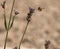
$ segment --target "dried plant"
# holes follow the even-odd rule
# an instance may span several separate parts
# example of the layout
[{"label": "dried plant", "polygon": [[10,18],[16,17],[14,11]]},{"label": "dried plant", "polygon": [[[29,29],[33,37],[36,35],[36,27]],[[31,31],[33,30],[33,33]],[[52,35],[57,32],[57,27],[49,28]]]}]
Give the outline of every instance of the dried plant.
[{"label": "dried plant", "polygon": [[20,47],[21,45],[25,34],[30,21],[31,21],[31,17],[34,12],[35,9],[34,9],[30,7],[29,9],[29,13],[28,13],[26,18],[27,22],[27,24],[23,33],[21,40],[20,40],[18,49],[20,49]]},{"label": "dried plant", "polygon": [[49,40],[45,40],[45,49],[48,49],[50,44],[50,41]]},{"label": "dried plant", "polygon": [[[14,16],[12,16],[14,6],[15,0],[13,0],[12,8],[11,11],[10,16],[8,24],[6,20],[6,15],[5,8],[6,0],[5,1],[4,0],[2,4],[1,2],[2,9],[3,7],[4,12],[3,17],[4,15],[4,24],[6,32],[7,32],[6,35],[4,46],[4,49],[6,49],[6,46],[8,35],[9,30],[12,28],[14,21],[16,15],[20,13],[15,10],[14,11]],[[11,21],[12,21],[12,22],[11,23]]]},{"label": "dried plant", "polygon": [[[2,4],[1,2],[1,7],[3,8],[4,12],[3,16],[4,18],[4,23],[5,29],[7,33],[6,34],[4,46],[4,49],[6,49],[7,40],[8,38],[8,34],[13,25],[15,17],[16,17],[17,14],[18,16],[19,12],[16,10],[14,10],[14,15],[12,15],[14,6],[15,0],[13,0],[13,2],[10,14],[9,17],[10,15],[9,20],[9,22],[7,24],[6,17],[6,13],[5,8],[6,0],[5,1],[4,0]],[[19,43],[18,49],[20,49],[22,42],[24,38],[24,36],[26,33],[27,27],[28,29],[29,22],[31,21],[31,17],[35,10],[36,9],[34,9],[30,7],[29,8],[29,13],[27,15],[26,19],[27,23],[24,31],[21,39]],[[44,43],[45,49],[47,49],[49,48],[50,41],[49,40],[45,40],[45,45]],[[42,8],[38,7],[38,10],[41,11],[42,11]],[[17,47],[12,48],[15,49],[17,49]]]}]

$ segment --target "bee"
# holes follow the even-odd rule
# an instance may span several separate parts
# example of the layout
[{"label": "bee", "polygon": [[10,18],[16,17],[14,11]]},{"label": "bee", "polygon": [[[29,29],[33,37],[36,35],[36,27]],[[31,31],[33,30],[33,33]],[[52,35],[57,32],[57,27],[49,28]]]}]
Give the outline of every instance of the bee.
[{"label": "bee", "polygon": [[38,10],[41,11],[45,8],[38,7]]}]

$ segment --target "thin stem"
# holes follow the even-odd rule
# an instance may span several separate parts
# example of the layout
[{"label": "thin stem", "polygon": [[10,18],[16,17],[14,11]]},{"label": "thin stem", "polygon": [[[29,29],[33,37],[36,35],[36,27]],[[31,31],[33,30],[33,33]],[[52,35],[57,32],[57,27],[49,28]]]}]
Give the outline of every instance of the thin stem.
[{"label": "thin stem", "polygon": [[6,30],[8,30],[7,25],[6,16],[5,7],[4,10],[4,25]]},{"label": "thin stem", "polygon": [[[6,49],[6,45],[7,41],[8,32],[7,30],[5,41],[4,45],[4,49]],[[6,15],[5,9],[4,7],[4,22],[6,22],[6,26],[7,26],[6,17],[5,13]]]},{"label": "thin stem", "polygon": [[[4,45],[4,49],[6,49],[6,46],[8,35],[9,28],[12,16],[13,9],[15,1],[16,0],[13,0],[12,9],[11,10],[10,17],[8,25],[8,29],[7,27],[8,30],[5,31],[7,31],[5,41]],[[5,14],[5,8],[4,10],[4,16]],[[5,18],[6,20],[6,17]]]},{"label": "thin stem", "polygon": [[14,5],[15,1],[16,0],[13,0],[12,8],[11,11],[9,21],[8,26],[8,30],[9,28],[9,26],[11,21],[13,10]]},{"label": "thin stem", "polygon": [[4,49],[6,49],[6,45],[8,36],[8,31],[7,31],[5,40]]},{"label": "thin stem", "polygon": [[23,39],[27,29],[29,22],[27,22],[27,24],[23,33],[21,40],[19,44],[19,49],[20,49],[20,47],[22,43]]}]

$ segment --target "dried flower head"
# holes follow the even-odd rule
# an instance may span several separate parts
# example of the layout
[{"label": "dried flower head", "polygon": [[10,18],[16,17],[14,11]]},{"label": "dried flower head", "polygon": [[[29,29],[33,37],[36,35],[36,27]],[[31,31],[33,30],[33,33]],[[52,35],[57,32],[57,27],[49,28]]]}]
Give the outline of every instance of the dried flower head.
[{"label": "dried flower head", "polygon": [[29,8],[29,12],[27,18],[28,23],[29,22],[33,13],[34,13],[35,9],[34,9],[30,7]]},{"label": "dried flower head", "polygon": [[18,15],[20,13],[16,10],[14,10],[15,15]]},{"label": "dried flower head", "polygon": [[50,45],[50,41],[49,40],[45,40],[45,49],[48,49],[49,45]]},{"label": "dried flower head", "polygon": [[3,8],[4,10],[5,6],[6,1],[3,1],[3,3],[1,3],[2,8]]}]

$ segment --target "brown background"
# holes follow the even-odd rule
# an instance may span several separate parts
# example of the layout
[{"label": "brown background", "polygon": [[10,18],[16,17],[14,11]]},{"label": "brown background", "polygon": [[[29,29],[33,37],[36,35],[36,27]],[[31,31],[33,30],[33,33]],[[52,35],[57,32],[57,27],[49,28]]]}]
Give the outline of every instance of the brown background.
[{"label": "brown background", "polygon": [[[51,42],[49,49],[60,49],[60,0],[16,0],[15,3],[14,10],[15,8],[18,12],[19,11],[20,14],[16,16],[13,27],[12,28],[9,32],[9,38],[8,36],[7,46],[10,47],[18,46],[20,40],[22,35],[27,22],[26,19],[27,14],[29,11],[29,7],[31,7],[35,9],[35,11],[33,15],[32,16],[31,22],[30,22],[27,30],[22,44],[23,46],[27,47],[31,48],[29,47],[40,49],[44,49],[44,46],[45,40],[50,40]],[[4,43],[6,32],[4,28],[3,14],[3,10],[0,5],[0,45],[1,47],[2,45],[3,47]],[[8,21],[11,8],[12,2],[14,0],[7,0],[6,5],[6,11],[7,21]],[[39,12],[38,7],[44,8],[41,12],[40,10]],[[0,4],[4,1],[2,0],[0,0]]]}]

